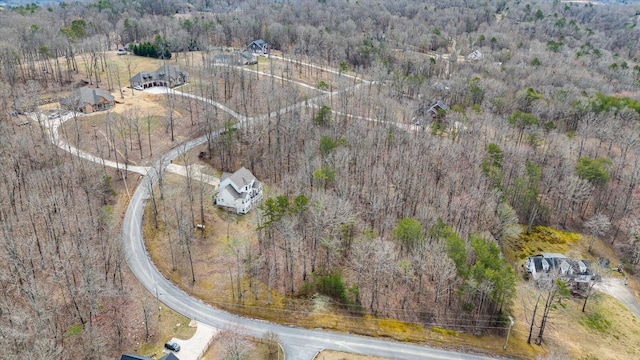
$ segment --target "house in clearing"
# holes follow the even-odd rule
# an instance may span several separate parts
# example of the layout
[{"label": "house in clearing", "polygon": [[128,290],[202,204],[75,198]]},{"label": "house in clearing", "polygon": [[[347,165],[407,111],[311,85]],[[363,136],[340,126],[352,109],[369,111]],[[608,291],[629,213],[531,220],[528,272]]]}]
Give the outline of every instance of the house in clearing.
[{"label": "house in clearing", "polygon": [[442,111],[446,111],[450,110],[450,107],[445,104],[441,101],[439,100],[426,111],[432,118],[436,118],[439,112]]},{"label": "house in clearing", "polygon": [[143,88],[147,88],[157,86],[175,87],[189,82],[189,74],[181,70],[179,67],[166,64],[156,70],[151,72],[140,72],[132,77],[130,80],[131,87],[139,86]]},{"label": "house in clearing", "polygon": [[67,97],[60,100],[61,107],[72,111],[77,111],[85,113],[91,113],[97,111],[106,110],[116,105],[114,96],[104,90],[95,88],[83,87],[76,90]]},{"label": "house in clearing", "polygon": [[566,282],[570,285],[578,285],[589,282],[593,276],[591,266],[588,260],[580,260],[569,258],[562,254],[556,253],[542,253],[538,255],[529,257],[525,265],[526,270],[534,280],[538,281],[556,277]]},{"label": "house in clearing", "polygon": [[446,111],[450,110],[450,107],[443,102],[439,100],[431,106],[422,106],[414,112],[414,118],[411,120],[417,125],[427,126],[431,124],[438,116]]},{"label": "house in clearing", "polygon": [[262,200],[262,185],[248,169],[243,167],[233,173],[223,173],[217,190],[214,196],[214,200],[216,205],[239,214],[245,214],[258,205]]},{"label": "house in clearing", "polygon": [[263,56],[268,54],[269,52],[269,47],[267,43],[263,40],[259,39],[249,42],[247,46],[247,50],[256,55],[261,55]]}]

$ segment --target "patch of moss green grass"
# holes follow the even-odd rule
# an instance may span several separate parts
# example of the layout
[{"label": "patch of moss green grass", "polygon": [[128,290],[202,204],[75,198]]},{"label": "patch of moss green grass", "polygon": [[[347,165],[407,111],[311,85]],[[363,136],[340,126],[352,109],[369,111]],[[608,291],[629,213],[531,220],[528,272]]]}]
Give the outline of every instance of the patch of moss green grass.
[{"label": "patch of moss green grass", "polygon": [[513,263],[524,260],[528,257],[544,252],[550,252],[565,253],[571,248],[581,241],[581,235],[577,233],[562,231],[546,226],[534,226],[527,234],[525,225],[523,226],[522,233],[517,237],[506,240],[503,249],[504,254],[507,259]]}]

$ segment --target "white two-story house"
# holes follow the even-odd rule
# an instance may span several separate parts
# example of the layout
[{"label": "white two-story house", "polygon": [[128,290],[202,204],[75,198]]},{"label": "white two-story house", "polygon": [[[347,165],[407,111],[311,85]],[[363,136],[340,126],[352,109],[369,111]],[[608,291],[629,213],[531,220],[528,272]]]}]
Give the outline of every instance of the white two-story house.
[{"label": "white two-story house", "polygon": [[214,196],[214,201],[216,205],[239,214],[245,214],[258,205],[262,200],[262,185],[248,169],[243,167],[233,173],[223,173],[220,183]]}]

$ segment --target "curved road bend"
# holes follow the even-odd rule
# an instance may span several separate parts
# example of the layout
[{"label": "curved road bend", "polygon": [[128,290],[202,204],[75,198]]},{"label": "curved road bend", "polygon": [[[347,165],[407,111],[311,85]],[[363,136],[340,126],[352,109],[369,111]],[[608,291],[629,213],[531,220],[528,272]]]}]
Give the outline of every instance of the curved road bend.
[{"label": "curved road bend", "polygon": [[[429,348],[429,347],[351,335],[279,325],[263,321],[244,318],[222,311],[193,298],[166,279],[151,262],[143,242],[142,233],[143,210],[149,197],[150,187],[158,181],[157,169],[167,167],[171,161],[183,152],[205,143],[208,136],[201,136],[171,150],[151,167],[130,167],[126,169],[145,175],[132,196],[124,218],[122,232],[125,257],[130,269],[147,290],[168,306],[187,317],[216,328],[233,328],[254,336],[260,337],[270,331],[277,334],[288,359],[299,360],[310,360],[321,350],[326,349],[408,360],[443,359],[462,359],[466,360],[487,359],[486,357]],[[113,167],[123,166],[84,152],[64,142],[57,134],[58,120],[48,126],[51,133],[51,140],[62,149],[90,161]],[[296,104],[256,118],[247,118],[211,100],[188,94],[183,94],[210,103],[229,113],[240,121],[239,127],[306,106],[305,103]],[[365,82],[354,86],[350,90],[366,84]],[[221,130],[212,135],[219,136]],[[320,98],[332,95],[324,94]]]},{"label": "curved road bend", "polygon": [[[288,359],[310,360],[319,351],[327,349],[402,359],[413,360],[436,359],[486,359],[486,357],[446,351],[415,345],[344,334],[285,326],[241,317],[222,311],[193,298],[163,277],[149,258],[142,237],[142,219],[144,207],[149,195],[150,186],[157,181],[156,166],[153,166],[134,192],[126,212],[123,223],[123,239],[126,261],[134,274],[148,291],[157,296],[166,305],[183,315],[210,326],[218,328],[235,328],[248,334],[260,337],[270,330],[278,335]],[[170,151],[163,157],[162,166],[166,166],[170,161],[181,153],[206,142],[206,137],[202,136]]]},{"label": "curved road bend", "polygon": [[[206,142],[206,136],[202,136],[173,149],[164,155],[160,161],[150,168],[148,174],[144,177],[132,196],[123,221],[123,241],[126,260],[133,273],[147,289],[166,305],[187,317],[216,328],[236,328],[248,334],[259,337],[270,331],[277,334],[288,359],[311,360],[320,350],[327,349],[408,360],[441,359],[487,359],[486,357],[435,349],[423,346],[380,340],[372,338],[285,326],[241,317],[222,311],[193,298],[163,277],[151,261],[145,248],[142,236],[142,218],[145,204],[149,196],[149,189],[158,179],[157,169],[165,167],[182,152],[187,151]],[[302,107],[305,103],[300,103],[257,118],[249,119],[238,115],[241,121],[239,126]],[[189,95],[204,101],[211,101],[193,95]],[[221,130],[213,135],[218,136]]]}]

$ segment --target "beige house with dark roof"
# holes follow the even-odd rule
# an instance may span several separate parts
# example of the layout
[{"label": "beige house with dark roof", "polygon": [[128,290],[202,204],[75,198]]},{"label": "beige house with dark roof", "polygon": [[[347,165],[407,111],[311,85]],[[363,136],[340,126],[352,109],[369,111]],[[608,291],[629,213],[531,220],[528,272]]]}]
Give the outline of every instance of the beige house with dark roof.
[{"label": "beige house with dark roof", "polygon": [[155,71],[151,72],[141,72],[133,76],[130,80],[131,87],[139,86],[143,88],[147,88],[155,86],[161,86],[172,87],[181,85],[189,82],[189,74],[181,70],[179,67],[166,64],[163,65]]},{"label": "beige house with dark roof", "polygon": [[233,173],[223,173],[220,183],[214,197],[215,204],[228,210],[236,212],[238,214],[245,214],[258,205],[262,200],[262,185],[248,169],[243,167]]},{"label": "beige house with dark roof", "polygon": [[76,90],[67,97],[60,100],[61,107],[68,110],[77,111],[85,113],[91,113],[97,111],[106,110],[116,105],[114,96],[104,90],[95,88],[83,87]]}]

